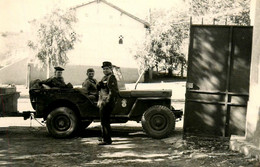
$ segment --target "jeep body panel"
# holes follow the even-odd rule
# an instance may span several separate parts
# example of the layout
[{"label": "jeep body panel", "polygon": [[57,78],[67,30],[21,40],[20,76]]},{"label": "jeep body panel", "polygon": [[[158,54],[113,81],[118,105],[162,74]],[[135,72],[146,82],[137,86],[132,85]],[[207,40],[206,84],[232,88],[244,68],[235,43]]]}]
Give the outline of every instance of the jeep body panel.
[{"label": "jeep body panel", "polygon": [[171,90],[123,90],[125,91],[120,91],[118,100],[117,101],[115,108],[111,114],[111,117],[124,117],[130,119],[128,120],[133,120],[140,121],[143,114],[148,108],[154,105],[162,105],[167,107],[170,108],[171,102],[171,97],[172,93]]},{"label": "jeep body panel", "polygon": [[[99,119],[99,110],[95,102],[91,101],[88,96],[83,93],[79,87],[74,89],[38,89],[30,91],[30,97],[32,105],[36,111],[36,117],[41,117],[46,118],[50,111],[56,107],[65,106],[74,109],[77,113],[81,120],[90,120]],[[171,99],[172,94],[171,90],[124,90],[120,92],[115,107],[111,114],[111,118],[124,118],[128,120],[133,120],[140,121],[143,114],[148,108],[154,105],[162,105],[170,109]]]},{"label": "jeep body panel", "polygon": [[33,108],[36,110],[36,117],[41,117],[46,118],[50,111],[56,107],[62,106],[66,106],[75,110],[80,117],[86,117],[90,116],[93,117],[97,116],[98,118],[98,113],[99,109],[98,108],[85,94],[79,91],[81,90],[77,88],[75,89],[42,89],[30,90],[30,97]]}]

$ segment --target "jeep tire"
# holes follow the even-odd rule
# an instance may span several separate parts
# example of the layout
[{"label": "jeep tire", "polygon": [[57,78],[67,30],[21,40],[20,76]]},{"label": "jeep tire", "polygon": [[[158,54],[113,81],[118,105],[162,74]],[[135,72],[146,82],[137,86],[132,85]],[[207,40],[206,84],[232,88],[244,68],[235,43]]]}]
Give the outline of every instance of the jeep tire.
[{"label": "jeep tire", "polygon": [[159,139],[164,138],[168,136],[174,131],[175,127],[175,117],[172,111],[166,107],[165,106],[155,105],[157,106],[153,106],[147,109],[144,113],[141,120],[143,129],[147,134],[153,138]]},{"label": "jeep tire", "polygon": [[47,117],[46,126],[49,133],[56,138],[64,138],[71,137],[76,131],[78,127],[78,119],[74,111],[67,107],[59,107],[51,111]]}]

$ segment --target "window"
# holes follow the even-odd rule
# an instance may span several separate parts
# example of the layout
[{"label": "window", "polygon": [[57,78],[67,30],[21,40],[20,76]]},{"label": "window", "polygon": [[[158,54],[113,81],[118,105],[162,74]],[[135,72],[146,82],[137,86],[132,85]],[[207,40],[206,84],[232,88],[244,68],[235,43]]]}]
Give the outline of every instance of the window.
[{"label": "window", "polygon": [[119,44],[123,44],[123,38],[124,38],[121,34],[119,37]]}]

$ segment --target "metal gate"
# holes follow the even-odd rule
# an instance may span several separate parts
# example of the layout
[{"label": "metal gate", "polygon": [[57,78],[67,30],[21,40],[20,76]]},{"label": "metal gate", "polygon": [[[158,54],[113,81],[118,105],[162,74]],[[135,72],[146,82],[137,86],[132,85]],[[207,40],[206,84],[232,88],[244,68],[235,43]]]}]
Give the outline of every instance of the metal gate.
[{"label": "metal gate", "polygon": [[244,135],[246,123],[246,111],[249,94],[249,83],[252,41],[252,27],[238,26],[192,25],[190,32],[190,41],[188,63],[187,84],[185,106],[184,129],[184,137],[188,135],[219,136],[228,137],[232,134],[240,135]]}]

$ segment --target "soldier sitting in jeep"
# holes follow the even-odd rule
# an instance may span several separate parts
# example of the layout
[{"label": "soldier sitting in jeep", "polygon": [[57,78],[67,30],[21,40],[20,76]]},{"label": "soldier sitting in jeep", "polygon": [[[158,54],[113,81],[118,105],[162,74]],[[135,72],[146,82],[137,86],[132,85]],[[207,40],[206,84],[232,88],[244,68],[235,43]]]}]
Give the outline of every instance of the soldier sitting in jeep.
[{"label": "soldier sitting in jeep", "polygon": [[93,68],[89,68],[87,71],[87,78],[82,84],[82,88],[85,88],[86,93],[89,97],[91,99],[94,101],[97,101],[98,99],[97,81],[94,77],[95,73],[94,69]]},{"label": "soldier sitting in jeep", "polygon": [[64,69],[60,67],[54,67],[55,71],[54,72],[54,76],[46,80],[42,81],[39,82],[39,85],[42,86],[47,89],[50,88],[73,88],[72,84],[71,83],[65,84],[64,80],[62,76],[62,71],[64,71]]}]

